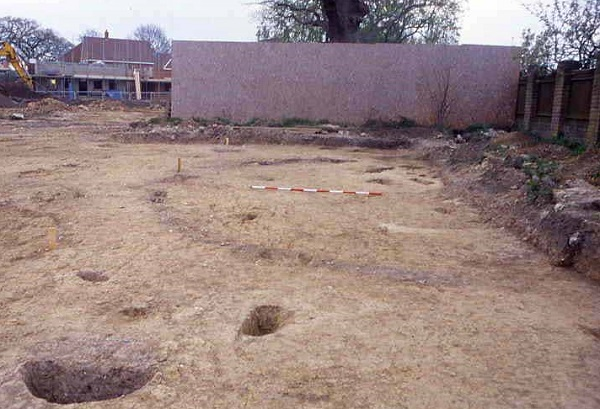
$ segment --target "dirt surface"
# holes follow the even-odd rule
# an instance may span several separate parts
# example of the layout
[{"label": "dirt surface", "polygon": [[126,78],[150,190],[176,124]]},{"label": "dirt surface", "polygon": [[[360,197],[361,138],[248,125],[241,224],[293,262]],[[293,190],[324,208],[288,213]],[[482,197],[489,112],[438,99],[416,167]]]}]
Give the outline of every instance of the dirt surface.
[{"label": "dirt surface", "polygon": [[447,190],[454,195],[463,197],[481,211],[485,218],[496,225],[508,228],[527,242],[533,243],[547,254],[551,263],[558,266],[570,267],[600,282],[600,151],[592,149],[583,152],[580,144],[554,140],[539,140],[518,132],[498,132],[490,130],[457,137],[440,135],[436,138],[422,138],[415,146],[415,150],[422,152],[422,156],[442,168]]},{"label": "dirt surface", "polygon": [[[565,268],[552,267],[543,254],[504,229],[496,228],[443,184],[439,172],[421,159],[422,152],[404,149],[384,150],[348,147],[139,143],[121,143],[132,132],[129,123],[153,116],[153,112],[77,110],[24,121],[0,121],[0,249],[0,407],[5,408],[44,408],[57,407],[38,395],[73,402],[77,408],[290,408],[598,408],[600,404],[600,295],[597,285]],[[270,185],[383,191],[382,197],[256,191],[249,186]],[[76,388],[66,387],[72,379],[80,380]],[[182,158],[182,173],[177,173],[177,159]],[[47,382],[52,376],[65,382]]]},{"label": "dirt surface", "polygon": [[4,96],[0,94],[0,108],[13,108],[11,109],[0,109],[0,119],[9,119],[12,114],[18,114],[23,116],[25,120],[42,118],[55,117],[64,119],[69,117],[68,113],[89,112],[91,116],[98,112],[105,112],[110,111],[114,112],[131,111],[135,112],[143,109],[148,113],[153,113],[158,116],[164,112],[164,108],[158,103],[151,104],[146,101],[121,101],[108,99],[104,100],[92,100],[86,99],[70,100],[65,100],[49,97],[41,97],[37,94],[36,98],[28,99],[24,99],[18,104],[12,99]]}]

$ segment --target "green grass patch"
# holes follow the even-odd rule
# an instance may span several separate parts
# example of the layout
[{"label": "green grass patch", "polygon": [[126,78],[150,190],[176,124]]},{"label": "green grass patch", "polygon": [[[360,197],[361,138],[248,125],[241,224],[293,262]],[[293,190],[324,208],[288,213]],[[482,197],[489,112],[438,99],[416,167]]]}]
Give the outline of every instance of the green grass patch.
[{"label": "green grass patch", "polygon": [[570,150],[571,154],[578,156],[586,152],[586,145],[579,141],[572,139],[566,137],[563,133],[560,133],[551,139],[551,143],[558,145],[563,146]]},{"label": "green grass patch", "polygon": [[166,123],[170,125],[174,125],[176,126],[182,123],[183,121],[181,118],[177,117],[169,117],[166,119]]},{"label": "green grass patch", "polygon": [[553,188],[549,185],[540,180],[534,178],[527,181],[527,197],[530,202],[535,203],[542,204],[551,203],[554,199]]},{"label": "green grass patch", "polygon": [[556,184],[555,172],[559,169],[559,164],[553,161],[540,158],[536,156],[532,156],[528,161],[523,164],[522,168],[523,172],[530,178],[527,182],[527,197],[530,202],[538,204],[545,204],[550,203],[554,200],[553,189]]}]

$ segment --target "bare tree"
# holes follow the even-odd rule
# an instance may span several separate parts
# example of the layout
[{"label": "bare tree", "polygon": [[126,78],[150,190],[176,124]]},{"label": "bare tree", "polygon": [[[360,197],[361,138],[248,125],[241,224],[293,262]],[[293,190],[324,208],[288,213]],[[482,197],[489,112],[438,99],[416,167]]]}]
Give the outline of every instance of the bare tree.
[{"label": "bare tree", "polygon": [[[459,18],[462,12],[463,0],[364,0],[356,4],[336,9],[337,14],[342,11],[342,21],[348,24],[349,41],[368,42],[419,43],[457,43],[459,31]],[[336,13],[328,12],[331,3],[343,3],[339,1],[309,0],[266,0],[261,3],[263,7],[259,14],[259,24],[257,36],[260,41],[311,42],[334,41],[338,37],[335,25],[330,27],[331,15],[335,18]]]},{"label": "bare tree", "polygon": [[416,88],[419,100],[422,102],[423,112],[428,118],[428,123],[442,129],[447,127],[450,122],[452,122],[453,108],[457,106],[460,93],[459,86],[462,82],[462,74],[460,70],[456,69],[456,57],[445,47],[436,48],[436,56],[431,60],[425,60],[419,63],[417,70],[418,79],[416,82]]},{"label": "bare tree", "polygon": [[171,39],[168,38],[164,30],[160,26],[153,24],[144,24],[146,25],[141,25],[136,28],[133,34],[133,37],[138,40],[141,40],[150,42],[151,46],[156,53],[171,53]]},{"label": "bare tree", "polygon": [[78,37],[79,42],[83,42],[83,39],[86,37],[102,37],[102,35],[99,30],[93,29],[87,29],[82,32],[81,33]]},{"label": "bare tree", "polygon": [[438,71],[434,81],[433,91],[431,94],[436,126],[439,128],[444,128],[447,124],[448,119],[451,113],[451,109],[455,101],[455,90],[454,83],[452,80],[450,67],[441,67]]},{"label": "bare tree", "polygon": [[600,49],[600,0],[554,0],[550,6],[538,0],[537,2],[526,6],[529,11],[539,19],[544,29],[537,33],[529,29],[523,32],[523,50],[520,57],[521,65],[523,70],[532,65],[552,70],[558,62],[565,60],[577,60],[586,68],[593,67],[595,63],[597,54]]},{"label": "bare tree", "polygon": [[41,27],[36,21],[28,19],[7,16],[0,18],[0,39],[9,42],[18,48],[21,53],[26,59],[49,60],[54,60],[69,50],[73,45],[65,39],[52,30]]}]

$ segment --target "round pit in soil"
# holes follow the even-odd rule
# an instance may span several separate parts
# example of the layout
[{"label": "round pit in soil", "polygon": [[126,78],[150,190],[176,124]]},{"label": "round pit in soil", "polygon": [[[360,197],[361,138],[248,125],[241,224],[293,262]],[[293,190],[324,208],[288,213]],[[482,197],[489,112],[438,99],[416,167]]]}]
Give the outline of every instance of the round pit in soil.
[{"label": "round pit in soil", "polygon": [[47,359],[29,361],[23,365],[22,370],[23,380],[30,392],[35,396],[51,403],[67,404],[107,400],[130,394],[144,386],[154,376],[154,371],[151,366],[140,367],[104,364],[96,362],[74,362]]},{"label": "round pit in soil", "polygon": [[248,317],[243,322],[240,329],[240,333],[249,336],[262,336],[274,333],[275,332],[285,325],[291,316],[290,312],[279,306],[271,305],[261,305],[252,310]]}]

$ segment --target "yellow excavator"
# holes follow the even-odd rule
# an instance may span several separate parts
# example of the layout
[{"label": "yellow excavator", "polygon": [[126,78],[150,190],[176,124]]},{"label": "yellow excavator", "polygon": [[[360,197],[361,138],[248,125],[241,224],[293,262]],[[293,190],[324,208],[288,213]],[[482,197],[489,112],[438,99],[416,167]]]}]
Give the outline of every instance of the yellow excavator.
[{"label": "yellow excavator", "polygon": [[33,80],[26,70],[26,65],[22,58],[18,54],[15,48],[8,42],[0,42],[0,57],[6,57],[8,61],[13,67],[19,76],[28,87],[33,90],[34,88]]}]

